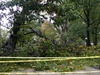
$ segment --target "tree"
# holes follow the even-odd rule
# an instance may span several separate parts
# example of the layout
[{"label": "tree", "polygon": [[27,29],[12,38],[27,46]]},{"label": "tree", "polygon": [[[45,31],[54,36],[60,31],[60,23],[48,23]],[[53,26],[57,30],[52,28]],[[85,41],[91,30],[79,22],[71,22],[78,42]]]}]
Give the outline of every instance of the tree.
[{"label": "tree", "polygon": [[100,7],[99,9],[100,5],[100,2],[98,5],[94,6],[94,7],[91,11],[92,16],[90,17],[92,22],[91,23],[91,27],[90,27],[92,35],[93,39],[92,37],[94,45],[97,45],[99,40],[98,38],[99,34],[100,24],[100,17],[99,12],[100,14]]},{"label": "tree", "polygon": [[[99,12],[98,8],[100,4],[99,3],[100,1],[98,0],[73,0],[75,1],[71,0],[75,3],[77,9],[80,11],[80,18],[83,19],[84,23],[85,21],[86,27],[86,44],[87,46],[91,46],[90,33],[91,35],[90,26],[93,25],[97,28],[98,27],[94,24],[96,23],[97,23],[100,19],[100,17],[98,17],[94,14],[98,14],[98,15],[100,14],[95,12]],[[95,44],[97,37],[96,39],[97,35],[96,37],[97,33],[96,31],[95,33],[95,40],[94,44]],[[96,17],[93,17],[94,16]],[[94,33],[93,32],[93,34],[94,34]],[[95,22],[95,23],[94,23],[94,22]]]},{"label": "tree", "polygon": [[[46,0],[48,1],[44,3],[40,3],[44,0],[40,1],[41,0],[34,0],[30,1],[32,0],[27,1],[23,0],[14,0],[6,3],[6,9],[7,7],[10,11],[10,13],[8,14],[12,15],[13,15],[13,16],[9,18],[9,20],[13,27],[12,27],[10,31],[11,31],[11,34],[8,41],[1,47],[4,48],[9,45],[10,45],[10,46],[12,49],[13,51],[16,47],[16,44],[18,40],[18,38],[17,34],[20,30],[23,25],[26,26],[24,25],[28,25],[28,23],[29,23],[33,20],[38,20],[36,21],[40,22],[40,17],[39,19],[40,13],[40,12],[46,10],[47,13],[51,15],[53,12],[56,12],[57,18],[55,19],[55,23],[59,25],[58,21],[57,20],[58,17],[62,18],[61,19],[60,24],[63,32],[65,32],[67,29],[67,20],[63,21],[63,20],[67,18],[63,16],[67,16],[62,12],[61,11],[63,10],[66,9],[65,13],[66,12],[68,11],[67,9],[69,8],[66,8],[66,1],[64,6],[61,5],[65,2],[56,0],[53,1],[51,0]],[[32,27],[27,27],[32,31],[27,34],[32,33],[34,33],[39,36],[45,38],[46,38],[46,37],[42,35],[39,31],[34,30]],[[57,11],[52,8],[56,7],[57,9]],[[16,10],[13,9],[14,5],[16,8]],[[54,25],[57,30],[57,27],[54,23]],[[22,10],[18,10],[21,8],[22,8]],[[61,14],[60,16],[60,11],[61,12]],[[70,7],[72,5],[71,3]],[[69,14],[71,11],[70,9],[70,11]],[[60,2],[60,6],[59,4]],[[13,18],[13,22],[12,20]]]},{"label": "tree", "polygon": [[[32,0],[27,1],[23,0],[14,0],[6,3],[6,9],[7,7],[10,11],[9,15],[10,14],[13,15],[13,16],[9,18],[10,23],[13,25],[13,26],[10,31],[11,32],[10,35],[9,39],[7,41],[2,47],[3,48],[7,48],[5,47],[9,46],[11,51],[12,53],[16,47],[17,41],[18,43],[18,38],[17,33],[20,31],[21,27],[22,26],[31,21],[34,20],[39,19],[36,17],[40,14],[38,13],[43,10],[42,5],[44,5],[39,2],[41,0],[34,0],[30,1]],[[14,11],[13,7],[16,6],[17,10],[16,8],[16,11]],[[22,8],[22,11],[19,10],[19,8]],[[34,33],[38,33],[36,32],[34,31]],[[13,21],[10,20],[14,19],[13,20]],[[9,52],[8,54],[10,54]],[[9,51],[9,48],[8,49]]]},{"label": "tree", "polygon": [[[72,2],[69,1],[71,0],[49,0],[51,1],[48,0],[47,4],[48,4],[46,8],[46,10],[50,15],[51,20],[55,21],[54,22],[54,26],[56,29],[58,33],[58,36],[60,36],[60,38],[62,41],[62,45],[64,46],[65,45],[66,47],[67,43],[67,37],[66,39],[67,32],[70,26],[71,26],[70,23],[70,22],[79,18],[78,16],[78,12],[77,9],[76,11]],[[55,15],[55,16],[52,15],[56,14]]]}]

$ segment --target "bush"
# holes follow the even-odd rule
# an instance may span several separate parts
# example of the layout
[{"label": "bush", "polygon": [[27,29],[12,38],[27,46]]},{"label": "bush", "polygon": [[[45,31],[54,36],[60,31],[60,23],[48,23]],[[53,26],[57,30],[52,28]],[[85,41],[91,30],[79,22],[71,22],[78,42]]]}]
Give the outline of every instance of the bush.
[{"label": "bush", "polygon": [[16,48],[18,49],[16,49],[14,54],[11,54],[15,56],[15,55],[18,56],[30,56],[45,57],[68,57],[72,56],[70,57],[81,56],[87,56],[100,55],[100,45],[95,46],[87,47],[81,43],[82,41],[80,38],[78,41],[77,39],[74,43],[70,43],[70,45],[67,45],[67,47],[60,45],[61,44],[57,45],[53,44],[50,40],[45,41],[41,40],[37,43],[33,43],[32,41],[25,44],[22,46]]},{"label": "bush", "polygon": [[[38,43],[34,43],[32,42],[28,43],[23,46],[18,49],[20,49],[17,55],[22,56],[33,56],[35,55],[39,57],[78,57],[82,56],[80,57],[91,56],[99,56],[100,54],[100,45],[95,46],[87,47],[86,46],[81,44],[80,41],[82,40],[77,40],[73,43],[69,43],[71,44],[66,47],[61,45],[54,45],[51,41],[47,40],[48,41],[39,41]],[[99,59],[79,59],[75,60],[68,60],[60,61],[56,61],[44,62],[46,61],[40,62],[26,63],[22,64],[24,63],[19,64],[19,63],[17,64],[19,67],[32,68],[36,70],[42,71],[43,70],[57,71],[61,72],[66,71],[73,71],[78,70],[85,69],[86,66],[92,66],[99,65]]]}]

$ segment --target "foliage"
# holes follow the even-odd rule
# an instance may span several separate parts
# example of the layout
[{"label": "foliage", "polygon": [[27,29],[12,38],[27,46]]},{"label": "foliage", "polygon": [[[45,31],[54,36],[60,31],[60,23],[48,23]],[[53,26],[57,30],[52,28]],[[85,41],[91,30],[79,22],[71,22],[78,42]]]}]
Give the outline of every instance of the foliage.
[{"label": "foliage", "polygon": [[[91,43],[90,36],[92,32],[93,37],[92,35],[94,42],[93,40],[94,45],[97,45],[97,37],[98,33],[97,35],[98,31],[98,27],[100,24],[99,20],[100,22],[100,16],[96,16],[100,14],[97,13],[100,13],[99,9],[98,8],[100,4],[100,1],[98,0],[73,0],[75,1],[71,0],[73,2],[74,2],[76,9],[80,11],[80,18],[83,19],[83,20],[86,25],[86,35],[87,41],[86,42],[87,46],[88,46],[92,45],[89,43]],[[91,30],[90,30],[91,26],[93,27],[91,32]]]},{"label": "foliage", "polygon": [[76,36],[79,38],[83,39],[84,41],[85,37],[85,33],[86,31],[85,26],[83,21],[83,24],[81,20],[76,20],[72,22],[67,34],[67,38],[71,39],[75,38],[73,37]]},{"label": "foliage", "polygon": [[[72,60],[68,59],[70,60],[56,61],[44,62],[46,61],[40,62],[25,63],[11,63],[13,64],[7,63],[7,64],[5,63],[1,65],[0,66],[1,69],[0,70],[1,72],[16,71],[20,69],[20,68],[27,69],[31,68],[32,69],[36,71],[42,71],[46,70],[47,72],[47,70],[52,72],[56,71],[54,72],[64,72],[68,71],[67,72],[69,71],[82,70],[86,68],[88,66],[95,66],[99,65],[99,59],[82,59]],[[69,56],[64,52],[63,51],[62,56],[67,55],[64,57],[69,57],[70,56],[74,57],[83,56],[91,56],[100,55],[100,45],[96,46],[89,47],[87,48],[83,46],[79,46],[77,47],[73,45],[72,44],[70,48],[69,46],[69,50],[67,47],[66,52],[69,53]],[[1,59],[4,60],[12,60],[10,59]],[[21,59],[16,59],[18,60],[19,60]],[[15,59],[11,59],[14,60],[15,60]],[[27,58],[26,60],[28,60]]]},{"label": "foliage", "polygon": [[[25,44],[21,45],[21,47],[18,47],[13,55],[16,56],[14,55],[19,56],[30,56],[45,57],[63,57],[78,56],[88,56],[99,55],[100,54],[99,51],[100,45],[96,46],[86,47],[85,44],[83,45],[84,42],[81,38],[79,39],[76,40],[76,39],[72,41],[72,42],[68,42],[71,44],[66,46],[68,47],[66,47],[62,45],[57,45],[55,46],[51,41],[47,40],[48,41],[43,41],[43,39],[39,40],[38,38],[38,43],[34,43],[34,40],[33,42],[31,38],[30,42],[30,44],[28,40],[28,43],[23,43]],[[72,43],[73,41],[75,42],[73,43]]]},{"label": "foliage", "polygon": [[[18,56],[23,57],[21,56],[27,57],[31,56],[38,57],[65,57],[94,56],[99,56],[100,54],[100,44],[97,42],[99,39],[100,35],[100,17],[99,12],[100,14],[99,7],[99,0],[51,0],[47,0],[47,2],[43,3],[41,2],[44,0],[11,0],[13,1],[6,2],[5,5],[3,4],[4,7],[10,11],[8,15],[12,16],[8,18],[10,26],[12,26],[12,27],[9,32],[10,32],[10,36],[6,41],[5,37],[6,39],[5,32],[1,37],[1,30],[0,33],[0,48],[3,44],[2,39],[5,43],[4,45],[0,50],[0,55],[5,54],[5,55],[14,56]],[[0,67],[0,71],[11,71],[20,68],[32,68],[36,70],[41,70],[60,71],[73,71],[82,69],[86,67],[87,66],[91,66],[98,65],[98,59],[86,59],[82,60],[68,60],[62,61],[46,62],[41,62],[25,63],[21,63],[5,64],[1,64]],[[50,22],[47,22],[42,23],[43,20],[46,19],[46,16],[49,16],[50,21]],[[93,42],[95,46],[90,46],[91,41],[92,42]],[[43,13],[47,13],[47,15],[41,15],[41,11]],[[86,41],[86,45],[90,47],[88,47],[84,46]],[[16,6],[16,10],[12,9]],[[49,23],[53,20],[53,24]],[[7,15],[1,15],[4,17]],[[21,8],[22,10],[19,9]]]},{"label": "foliage", "polygon": [[54,40],[56,38],[57,32],[54,27],[53,24],[52,24],[49,22],[45,21],[42,25],[41,27],[41,31],[43,35],[44,35],[48,38]]},{"label": "foliage", "polygon": [[1,47],[3,43],[7,40],[7,35],[8,31],[1,28],[0,29],[0,47]]}]

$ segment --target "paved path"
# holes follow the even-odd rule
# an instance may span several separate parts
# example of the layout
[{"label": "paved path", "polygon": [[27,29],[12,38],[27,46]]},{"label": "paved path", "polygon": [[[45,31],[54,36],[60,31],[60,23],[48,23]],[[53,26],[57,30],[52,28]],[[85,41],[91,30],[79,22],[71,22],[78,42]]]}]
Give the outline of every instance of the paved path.
[{"label": "paved path", "polygon": [[[77,72],[81,72],[94,71],[99,71],[98,73],[77,73],[69,74],[71,73],[67,74],[56,73],[48,71],[42,71],[42,74],[39,70],[38,73],[36,70],[36,72],[32,69],[25,69],[27,70],[21,69],[18,71],[16,72],[24,72],[24,74],[20,74],[21,75],[100,75],[100,71],[100,69],[97,69],[88,67],[88,68],[85,69],[87,70],[79,71],[74,71]],[[33,72],[37,74],[27,74],[30,73]],[[9,74],[12,75],[16,75],[16,74]],[[17,75],[20,75],[18,73]],[[11,73],[13,73],[12,71]],[[44,74],[44,72],[45,72],[45,73]]]}]

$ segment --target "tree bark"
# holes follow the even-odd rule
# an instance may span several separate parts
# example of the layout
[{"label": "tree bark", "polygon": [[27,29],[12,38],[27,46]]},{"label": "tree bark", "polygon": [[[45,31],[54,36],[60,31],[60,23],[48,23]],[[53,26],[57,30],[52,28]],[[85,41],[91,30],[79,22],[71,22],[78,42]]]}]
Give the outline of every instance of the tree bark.
[{"label": "tree bark", "polygon": [[17,34],[20,29],[20,27],[16,29],[15,28],[15,26],[13,27],[15,30],[13,30],[13,34],[11,34],[9,38],[4,45],[2,45],[1,49],[5,49],[6,50],[2,55],[2,56],[6,56],[12,54],[14,51],[16,47],[16,45],[18,41]]},{"label": "tree bark", "polygon": [[94,31],[94,40],[93,41],[94,45],[97,45],[97,28],[95,28]]},{"label": "tree bark", "polygon": [[89,27],[87,27],[86,30],[86,46],[91,46],[90,39],[90,34]]},{"label": "tree bark", "polygon": [[[11,30],[11,34],[9,38],[5,43],[5,44],[2,45],[1,50],[3,50],[3,49],[7,51],[3,52],[2,56],[3,55],[4,56],[9,55],[13,53],[16,47],[17,41],[18,43],[18,38],[17,33],[19,32],[20,28],[20,27],[23,23],[24,21],[22,17],[23,16],[19,16],[21,15],[16,13],[14,15],[14,22],[13,26]],[[21,19],[21,20],[20,21],[20,19]]]},{"label": "tree bark", "polygon": [[89,31],[90,25],[90,10],[91,9],[87,8],[84,10],[84,14],[86,18],[85,22],[86,24],[86,44],[87,48],[89,46],[91,46],[90,37],[90,29]]},{"label": "tree bark", "polygon": [[90,25],[89,14],[86,15],[87,19],[86,24],[87,25],[86,30],[86,38],[87,38],[86,42],[86,46],[91,46],[90,37],[90,30],[89,29]]}]

